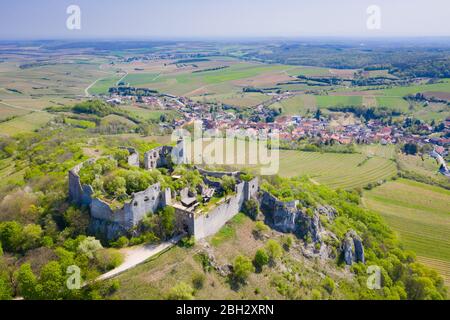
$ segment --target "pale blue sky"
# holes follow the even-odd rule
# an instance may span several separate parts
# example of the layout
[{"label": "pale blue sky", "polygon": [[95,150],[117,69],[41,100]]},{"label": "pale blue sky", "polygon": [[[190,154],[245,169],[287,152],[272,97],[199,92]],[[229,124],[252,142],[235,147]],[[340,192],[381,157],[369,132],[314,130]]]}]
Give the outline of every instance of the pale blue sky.
[{"label": "pale blue sky", "polygon": [[[450,1],[444,0],[260,0],[119,0],[0,0],[0,39],[105,38],[178,38],[201,37],[215,38],[228,37],[291,37],[324,36],[365,37],[378,36],[450,36]],[[72,4],[80,5],[82,15],[82,29],[75,31],[66,30],[66,8]],[[367,16],[366,8],[373,3],[381,7],[381,30],[367,30],[366,25]]]}]

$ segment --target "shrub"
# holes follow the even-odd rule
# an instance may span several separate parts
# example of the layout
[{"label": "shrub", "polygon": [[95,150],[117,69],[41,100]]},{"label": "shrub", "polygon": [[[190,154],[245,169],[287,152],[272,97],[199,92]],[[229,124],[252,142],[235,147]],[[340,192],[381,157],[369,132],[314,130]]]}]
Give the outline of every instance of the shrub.
[{"label": "shrub", "polygon": [[321,300],[322,298],[322,293],[318,290],[317,289],[313,289],[311,292],[311,299],[314,300]]},{"label": "shrub", "polygon": [[260,235],[264,232],[265,232],[269,231],[269,227],[261,221],[259,221],[255,223],[254,231],[258,234]]},{"label": "shrub", "polygon": [[282,248],[278,242],[275,240],[272,239],[268,240],[265,246],[266,251],[271,261],[274,261],[280,258],[281,258],[283,252]]},{"label": "shrub", "polygon": [[241,255],[240,255],[235,258],[233,265],[233,274],[236,280],[244,282],[248,277],[251,273],[255,271],[255,269],[251,261],[248,257]]},{"label": "shrub", "polygon": [[205,276],[203,274],[199,273],[198,273],[194,275],[192,281],[193,285],[196,290],[199,290],[203,288],[205,280]]},{"label": "shrub", "polygon": [[294,242],[294,239],[292,235],[287,235],[282,238],[283,244],[283,248],[287,251],[289,251],[292,246]]},{"label": "shrub", "polygon": [[194,289],[184,282],[179,282],[177,285],[172,288],[168,294],[167,299],[170,300],[191,300],[194,298],[193,293],[194,295]]},{"label": "shrub", "polygon": [[166,238],[172,236],[175,230],[176,220],[175,214],[175,210],[172,206],[167,206],[161,211],[160,215],[161,219],[161,226],[163,230],[164,235]]},{"label": "shrub", "polygon": [[223,176],[221,184],[226,194],[229,194],[235,191],[235,189],[236,181],[234,177],[229,176],[225,175],[226,176]]},{"label": "shrub", "polygon": [[322,287],[330,294],[332,294],[335,288],[335,285],[334,280],[327,276],[322,282]]},{"label": "shrub", "polygon": [[259,202],[254,199],[250,199],[244,203],[243,212],[247,215],[254,220],[256,219],[259,213]]},{"label": "shrub", "polygon": [[264,249],[258,249],[255,254],[254,261],[254,263],[256,268],[262,269],[262,267],[268,264],[270,259],[268,255]]},{"label": "shrub", "polygon": [[124,259],[121,253],[114,249],[102,249],[95,252],[95,259],[96,257],[98,267],[101,271],[106,272],[113,269],[117,267],[122,263]]},{"label": "shrub", "polygon": [[123,248],[128,246],[130,242],[128,238],[124,236],[121,236],[115,241],[111,243],[111,246],[117,248]]},{"label": "shrub", "polygon": [[93,237],[87,237],[87,238],[80,242],[77,249],[78,251],[79,252],[85,255],[90,259],[94,259],[94,253],[98,250],[102,249],[103,248],[99,240],[98,240]]},{"label": "shrub", "polygon": [[187,237],[183,237],[180,242],[180,246],[184,247],[185,248],[190,248],[194,246],[195,244],[195,237],[193,236],[185,236]]}]

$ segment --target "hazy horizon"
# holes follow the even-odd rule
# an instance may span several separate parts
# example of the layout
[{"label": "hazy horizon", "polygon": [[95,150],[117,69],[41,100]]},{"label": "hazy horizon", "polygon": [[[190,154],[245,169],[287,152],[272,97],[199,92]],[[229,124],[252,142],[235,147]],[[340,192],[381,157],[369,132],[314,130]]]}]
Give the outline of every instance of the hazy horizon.
[{"label": "hazy horizon", "polygon": [[[223,2],[203,0],[171,0],[159,1],[131,0],[124,2],[116,2],[105,0],[42,0],[38,1],[18,0],[4,5],[0,14],[0,40],[56,39],[60,40],[101,39],[131,39],[135,40],[154,39],[212,39],[311,38],[405,38],[450,37],[450,3],[445,0],[399,0],[395,1],[381,0],[344,0],[339,2],[328,0],[318,0],[313,3],[301,0],[262,0],[258,1],[246,0],[228,0]],[[68,30],[65,22],[69,16],[66,12],[68,5],[78,5],[81,10],[81,30]],[[377,5],[381,10],[381,28],[376,30],[368,29],[366,23],[369,16],[366,10],[371,5]]]}]

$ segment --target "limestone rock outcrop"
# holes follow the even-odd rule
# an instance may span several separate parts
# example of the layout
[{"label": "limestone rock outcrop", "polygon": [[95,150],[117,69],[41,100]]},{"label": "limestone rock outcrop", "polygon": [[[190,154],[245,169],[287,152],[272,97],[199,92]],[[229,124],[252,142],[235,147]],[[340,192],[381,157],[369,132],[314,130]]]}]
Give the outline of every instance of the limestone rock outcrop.
[{"label": "limestone rock outcrop", "polygon": [[350,230],[346,235],[343,241],[342,245],[342,249],[344,257],[344,260],[347,265],[351,265],[355,262],[360,262],[365,263],[364,248],[361,238],[357,234],[354,230]]}]

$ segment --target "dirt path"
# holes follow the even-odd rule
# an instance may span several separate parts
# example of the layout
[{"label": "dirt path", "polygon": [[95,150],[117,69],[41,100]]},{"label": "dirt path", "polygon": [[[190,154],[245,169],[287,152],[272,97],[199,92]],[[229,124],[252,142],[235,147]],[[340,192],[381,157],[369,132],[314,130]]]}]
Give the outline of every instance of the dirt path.
[{"label": "dirt path", "polygon": [[166,242],[164,242],[158,245],[143,245],[122,249],[121,252],[124,256],[124,262],[118,267],[104,274],[97,278],[97,280],[104,280],[109,279],[118,275],[123,272],[133,268],[140,264],[144,262],[153,256],[175,245],[181,239],[183,235],[179,235]]}]

